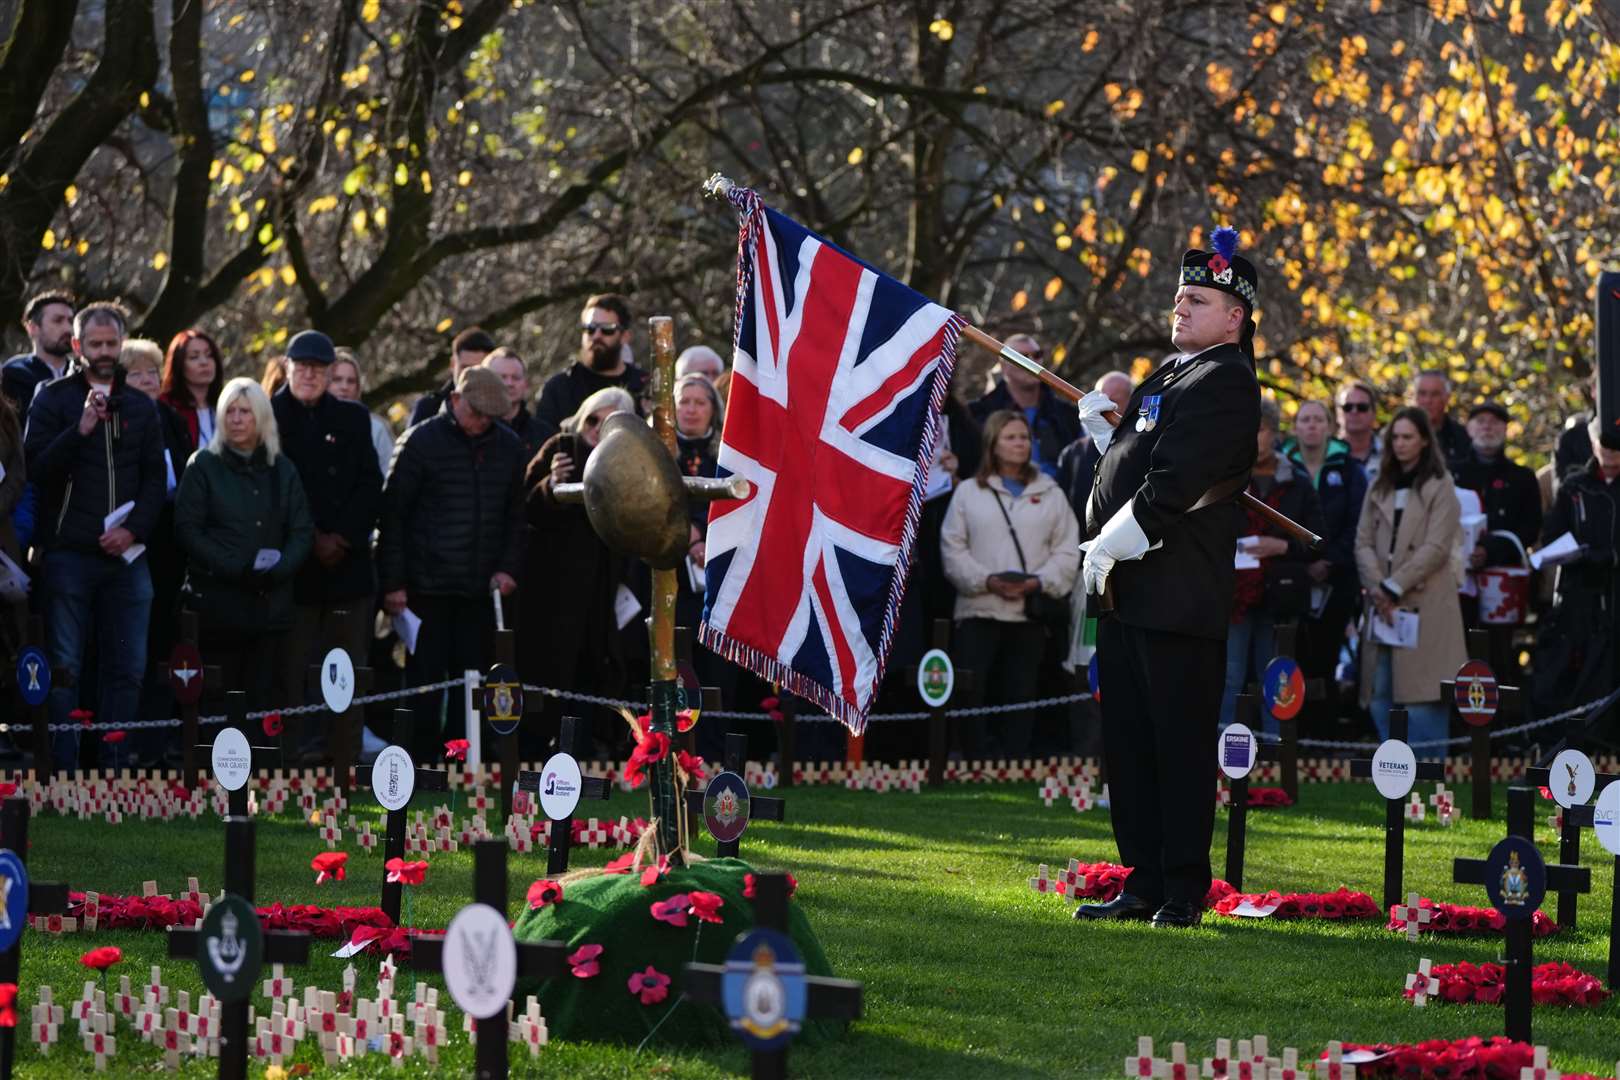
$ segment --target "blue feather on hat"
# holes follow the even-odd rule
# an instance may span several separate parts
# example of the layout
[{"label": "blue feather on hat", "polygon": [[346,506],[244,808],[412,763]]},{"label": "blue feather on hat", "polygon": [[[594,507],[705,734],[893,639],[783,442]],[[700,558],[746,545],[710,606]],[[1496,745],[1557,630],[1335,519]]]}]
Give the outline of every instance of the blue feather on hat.
[{"label": "blue feather on hat", "polygon": [[1211,237],[1211,242],[1214,249],[1229,264],[1235,252],[1239,237],[1237,230],[1228,226],[1221,226],[1213,230]]}]

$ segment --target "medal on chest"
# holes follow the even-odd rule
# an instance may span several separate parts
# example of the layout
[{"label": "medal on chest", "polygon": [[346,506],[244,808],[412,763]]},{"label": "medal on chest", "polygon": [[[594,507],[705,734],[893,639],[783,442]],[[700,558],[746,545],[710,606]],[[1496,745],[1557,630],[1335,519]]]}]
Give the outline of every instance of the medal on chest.
[{"label": "medal on chest", "polygon": [[1150,432],[1154,430],[1158,423],[1162,395],[1144,395],[1139,410],[1139,415],[1135,424],[1135,430],[1140,433]]}]

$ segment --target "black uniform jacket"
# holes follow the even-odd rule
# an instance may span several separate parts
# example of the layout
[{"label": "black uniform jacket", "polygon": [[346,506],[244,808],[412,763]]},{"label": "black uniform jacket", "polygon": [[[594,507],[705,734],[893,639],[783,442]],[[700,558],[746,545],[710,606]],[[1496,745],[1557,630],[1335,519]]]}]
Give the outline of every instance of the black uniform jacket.
[{"label": "black uniform jacket", "polygon": [[1139,560],[1121,561],[1110,572],[1117,618],[1129,626],[1223,640],[1227,635],[1235,582],[1234,555],[1245,519],[1232,498],[1189,512],[1210,489],[1234,477],[1246,477],[1256,458],[1260,394],[1251,361],[1236,345],[1222,344],[1179,362],[1167,361],[1135,390],[1109,447],[1099,461],[1086,515],[1086,533],[1091,538],[1125,505],[1131,504],[1135,519],[1151,543],[1162,543]]}]

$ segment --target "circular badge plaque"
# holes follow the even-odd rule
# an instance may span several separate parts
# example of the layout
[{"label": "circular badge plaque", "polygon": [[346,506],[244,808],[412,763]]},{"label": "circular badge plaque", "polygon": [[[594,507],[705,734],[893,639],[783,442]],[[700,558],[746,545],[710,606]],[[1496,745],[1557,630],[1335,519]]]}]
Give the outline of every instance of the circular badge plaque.
[{"label": "circular badge plaque", "polygon": [[0,849],[0,952],[9,951],[16,943],[27,923],[29,881],[25,865],[12,849]]},{"label": "circular badge plaque", "polygon": [[185,642],[175,644],[170,656],[168,682],[177,702],[188,705],[197,703],[203,694],[203,674],[200,654],[195,646]]},{"label": "circular badge plaque", "polygon": [[1454,692],[1458,711],[1464,721],[1473,726],[1485,726],[1490,724],[1496,714],[1499,703],[1499,691],[1497,681],[1489,664],[1479,660],[1470,660],[1459,669],[1455,677]]},{"label": "circular badge plaque", "polygon": [[341,715],[349,709],[354,698],[355,678],[353,664],[347,652],[341,648],[333,648],[324,657],[321,667],[320,685],[324,704],[334,714]]},{"label": "circular badge plaque", "polygon": [[1382,743],[1374,753],[1371,766],[1372,779],[1379,793],[1386,799],[1405,799],[1416,783],[1416,761],[1414,753],[1409,745],[1399,740],[1389,739]]},{"label": "circular badge plaque", "polygon": [[512,994],[517,974],[517,954],[514,938],[504,916],[490,905],[475,903],[463,908],[452,920],[445,934],[442,956],[444,978],[452,997],[463,1012],[476,1018],[487,1018],[504,1012]]},{"label": "circular badge plaque", "polygon": [[581,771],[575,758],[570,754],[559,752],[547,760],[542,769],[539,791],[539,801],[547,817],[552,820],[559,820],[571,816],[581,799],[582,785]]},{"label": "circular badge plaque", "polygon": [[504,664],[499,664],[490,669],[485,677],[482,691],[484,716],[499,734],[509,734],[514,730],[524,714],[524,694],[521,681],[513,668]]},{"label": "circular badge plaque", "polygon": [[212,746],[211,755],[212,771],[219,784],[228,791],[238,790],[246,784],[252,769],[251,751],[247,736],[239,729],[227,727],[218,732]]},{"label": "circular badge plaque", "polygon": [[388,811],[402,810],[410,801],[414,790],[414,762],[408,751],[397,745],[389,745],[378,754],[373,764],[372,789],[379,803]]},{"label": "circular badge plaque", "polygon": [[1510,836],[1497,843],[1487,858],[1486,875],[1486,889],[1493,907],[1507,919],[1529,919],[1545,897],[1546,880],[1544,860],[1532,842],[1521,837]]},{"label": "circular badge plaque", "polygon": [[1612,782],[1599,793],[1594,808],[1594,831],[1599,841],[1605,849],[1616,856],[1620,856],[1620,783]]},{"label": "circular badge plaque", "polygon": [[1250,774],[1257,759],[1258,743],[1251,729],[1241,723],[1233,723],[1219,734],[1219,765],[1224,775],[1231,779],[1243,778]]},{"label": "circular badge plaque", "polygon": [[203,984],[216,998],[224,1002],[244,1001],[252,994],[262,965],[263,943],[260,922],[253,904],[236,895],[227,894],[211,905],[198,935],[198,963]]},{"label": "circular badge plaque", "polygon": [[728,954],[721,985],[722,1005],[733,1028],[752,1051],[770,1051],[784,1048],[800,1028],[807,1011],[808,990],[804,966],[791,939],[777,931],[756,928],[740,936]]},{"label": "circular badge plaque", "polygon": [[16,671],[17,681],[24,703],[29,706],[38,706],[44,703],[51,688],[51,669],[49,661],[42,650],[35,646],[27,646],[18,653]]},{"label": "circular badge plaque", "polygon": [[1262,683],[1264,703],[1270,715],[1281,721],[1292,720],[1298,715],[1305,701],[1305,688],[1303,674],[1296,660],[1291,657],[1279,656],[1269,662],[1264,673]]},{"label": "circular badge plaque", "polygon": [[748,826],[750,810],[750,795],[744,779],[734,772],[721,772],[710,779],[704,793],[703,801],[705,824],[711,836],[721,842],[731,842],[740,838]]},{"label": "circular badge plaque", "polygon": [[917,689],[925,705],[931,708],[940,708],[948,702],[954,689],[954,666],[947,653],[941,649],[931,649],[920,658],[917,671]]},{"label": "circular badge plaque", "polygon": [[1586,803],[1592,797],[1596,781],[1595,769],[1589,757],[1579,750],[1571,748],[1562,751],[1555,757],[1549,768],[1549,788],[1554,799],[1560,807],[1567,809]]}]

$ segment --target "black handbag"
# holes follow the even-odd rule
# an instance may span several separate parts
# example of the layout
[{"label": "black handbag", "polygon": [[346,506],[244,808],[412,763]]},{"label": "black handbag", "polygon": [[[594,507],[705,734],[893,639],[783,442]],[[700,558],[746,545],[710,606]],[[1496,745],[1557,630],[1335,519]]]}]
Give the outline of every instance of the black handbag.
[{"label": "black handbag", "polygon": [[[1024,597],[1024,608],[1027,621],[1041,626],[1050,634],[1067,637],[1070,629],[1070,618],[1069,603],[1067,597],[1054,597],[1038,589]],[[1006,508],[996,490],[991,486],[991,492],[1006,522],[1018,556],[1021,569],[1026,575],[1029,571],[1021,545]]]}]

